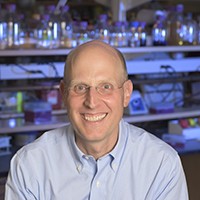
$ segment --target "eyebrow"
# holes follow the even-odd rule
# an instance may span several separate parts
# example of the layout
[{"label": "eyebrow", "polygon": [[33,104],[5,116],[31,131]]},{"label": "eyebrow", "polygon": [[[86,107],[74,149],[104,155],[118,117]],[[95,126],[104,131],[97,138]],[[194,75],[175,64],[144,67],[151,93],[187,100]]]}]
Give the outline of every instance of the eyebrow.
[{"label": "eyebrow", "polygon": [[[80,84],[89,85],[90,87],[90,84],[86,83],[87,82],[80,80],[82,81],[72,80],[69,84],[69,86],[74,86]],[[107,80],[103,80],[97,81],[97,85],[101,84],[102,83],[109,83],[115,85],[113,84],[117,84],[117,82],[115,81],[109,80],[111,79],[105,79]]]}]

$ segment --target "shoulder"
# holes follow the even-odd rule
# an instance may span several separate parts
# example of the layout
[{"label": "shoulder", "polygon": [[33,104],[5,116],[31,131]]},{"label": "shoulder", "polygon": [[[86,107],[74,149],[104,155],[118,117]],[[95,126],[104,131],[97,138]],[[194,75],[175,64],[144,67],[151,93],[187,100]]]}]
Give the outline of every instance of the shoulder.
[{"label": "shoulder", "polygon": [[165,142],[156,136],[141,128],[135,126],[131,124],[125,122],[123,125],[124,129],[126,129],[128,141],[130,148],[134,150],[136,147],[140,152],[144,152],[147,154],[161,155],[161,156],[165,155],[165,156],[170,158],[173,159],[178,156],[176,150],[169,145]]},{"label": "shoulder", "polygon": [[34,156],[42,155],[42,151],[45,155],[46,154],[53,152],[58,146],[60,147],[67,139],[67,135],[69,131],[69,126],[65,126],[60,128],[55,129],[45,132],[38,138],[35,141],[24,146],[20,149],[17,152],[14,157],[16,157],[19,159],[24,158],[31,155]]},{"label": "shoulder", "polygon": [[180,158],[176,150],[162,140],[145,130],[141,128],[125,123],[125,127],[123,128],[127,129],[127,140],[125,149],[126,149],[124,153],[129,157],[128,161],[124,161],[127,162],[133,166],[140,171],[140,169],[145,169],[148,165],[148,171],[152,174],[157,174],[158,172],[167,176],[171,176],[174,177],[177,172],[181,172],[182,168]]}]

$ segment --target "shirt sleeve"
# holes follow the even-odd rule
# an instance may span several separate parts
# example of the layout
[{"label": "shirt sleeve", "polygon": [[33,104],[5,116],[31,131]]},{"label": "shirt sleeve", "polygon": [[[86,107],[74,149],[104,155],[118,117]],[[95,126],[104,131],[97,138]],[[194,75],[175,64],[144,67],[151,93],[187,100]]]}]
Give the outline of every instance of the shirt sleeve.
[{"label": "shirt sleeve", "polygon": [[[187,184],[186,181],[185,176],[181,162],[180,157],[179,159],[178,153],[176,159],[170,161],[164,168],[166,167],[169,169],[165,169],[165,172],[167,172],[166,177],[165,175],[166,180],[162,180],[162,181],[160,184],[159,194],[158,192],[157,194],[157,200],[169,200],[176,199],[187,200],[189,199],[188,194]],[[170,164],[171,166],[168,165]]]},{"label": "shirt sleeve", "polygon": [[23,162],[20,162],[20,158],[16,153],[12,159],[10,165],[10,169],[7,180],[5,188],[5,200],[12,200],[16,199],[25,200],[37,200],[37,199],[33,193],[29,188],[30,185],[33,184],[33,180],[31,176],[31,171],[28,171],[27,167],[23,167]]}]

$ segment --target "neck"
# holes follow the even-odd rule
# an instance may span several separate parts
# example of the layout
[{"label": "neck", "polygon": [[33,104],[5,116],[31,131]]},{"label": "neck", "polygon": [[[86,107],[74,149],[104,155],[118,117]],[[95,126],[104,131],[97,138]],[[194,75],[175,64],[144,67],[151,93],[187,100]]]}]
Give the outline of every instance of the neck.
[{"label": "neck", "polygon": [[77,136],[76,141],[76,143],[79,148],[84,154],[93,156],[96,160],[110,152],[115,146],[117,142],[118,138],[111,138],[113,139],[109,141],[111,142],[105,141],[100,141],[102,142],[96,141],[84,141],[84,142],[79,138]]}]

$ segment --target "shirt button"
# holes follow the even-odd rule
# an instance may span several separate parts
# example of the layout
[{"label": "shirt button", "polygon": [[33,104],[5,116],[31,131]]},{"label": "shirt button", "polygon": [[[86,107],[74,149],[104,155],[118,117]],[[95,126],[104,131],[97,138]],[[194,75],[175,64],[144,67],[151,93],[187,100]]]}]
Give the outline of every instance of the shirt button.
[{"label": "shirt button", "polygon": [[87,156],[85,156],[85,159],[88,160],[90,158]]},{"label": "shirt button", "polygon": [[116,170],[117,166],[115,163],[112,163],[112,166],[113,170]]},{"label": "shirt button", "polygon": [[82,167],[83,166],[79,165],[77,167],[78,172],[80,173],[82,169]]},{"label": "shirt button", "polygon": [[100,185],[100,181],[97,181],[96,184],[97,188],[99,188],[101,184]]}]

